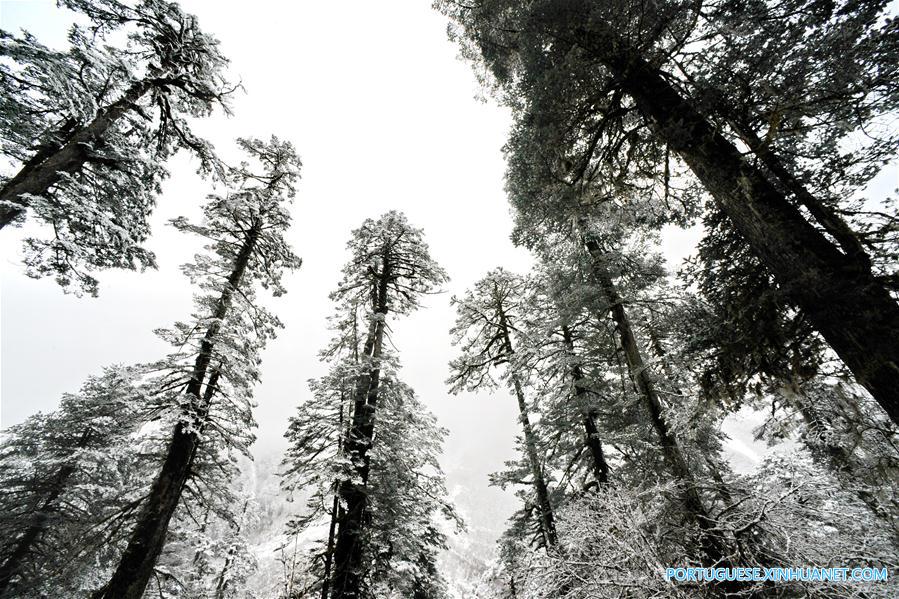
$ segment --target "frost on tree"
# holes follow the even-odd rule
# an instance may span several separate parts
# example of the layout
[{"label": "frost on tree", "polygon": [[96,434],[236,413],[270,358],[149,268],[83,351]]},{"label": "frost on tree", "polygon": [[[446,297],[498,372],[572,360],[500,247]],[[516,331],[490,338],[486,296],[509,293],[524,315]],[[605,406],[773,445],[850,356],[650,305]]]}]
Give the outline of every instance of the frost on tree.
[{"label": "frost on tree", "polygon": [[[396,377],[396,357],[383,355],[379,391],[376,441],[370,451],[370,470],[366,486],[367,500],[362,556],[363,584],[359,597],[445,597],[445,583],[437,568],[437,553],[446,548],[445,525],[458,521],[453,509],[446,499],[447,492],[438,459],[446,431],[438,427],[434,418],[420,402],[412,390]],[[338,522],[346,515],[338,494],[340,482],[356,476],[354,465],[345,452],[344,445],[354,405],[353,392],[360,374],[359,364],[352,359],[335,363],[328,376],[310,382],[312,397],[299,406],[285,435],[290,443],[283,461],[282,488],[292,495],[306,498],[305,509],[291,518],[286,531],[288,539],[308,538],[317,530],[316,538],[299,567],[300,573],[292,575],[285,585],[288,589],[307,589],[321,598],[347,596],[332,588],[333,558]]]},{"label": "frost on tree", "polygon": [[[743,2],[718,1],[699,5],[693,2],[588,2],[484,0],[472,3],[438,3],[454,22],[452,32],[468,57],[486,66],[499,96],[514,109],[515,121],[507,148],[511,201],[531,210],[538,204],[559,205],[547,195],[578,196],[578,201],[620,207],[623,200],[641,196],[650,209],[630,225],[637,227],[649,222],[682,224],[698,212],[720,211],[754,257],[895,422],[899,420],[899,310],[895,298],[895,209],[867,210],[849,200],[897,151],[896,127],[882,127],[896,108],[896,21],[884,18],[887,2],[757,2],[747,11]],[[714,203],[705,208],[697,185],[710,193]],[[773,21],[794,45],[769,31]],[[861,150],[835,154],[848,144]]]},{"label": "frost on tree", "polygon": [[110,367],[99,376],[89,378],[78,393],[64,395],[57,410],[49,414],[38,414],[4,431],[0,448],[0,535],[4,540],[0,549],[0,596],[34,597],[45,596],[74,596],[95,582],[94,564],[96,559],[112,559],[118,530],[133,507],[139,503],[144,486],[135,448],[143,446],[138,433],[144,405],[150,398],[140,382],[146,373],[141,367]]},{"label": "frost on tree", "polygon": [[165,545],[170,522],[185,496],[204,496],[217,493],[220,485],[196,474],[197,465],[206,461],[228,471],[233,453],[246,454],[253,439],[253,388],[259,377],[260,353],[281,324],[277,318],[258,303],[256,287],[268,289],[276,296],[285,292],[280,280],[285,272],[299,267],[300,262],[283,237],[292,222],[287,208],[295,193],[300,164],[291,144],[272,137],[270,141],[243,139],[237,140],[248,160],[228,170],[229,188],[222,194],[210,194],[204,209],[204,220],[200,225],[176,218],[174,226],[209,240],[204,253],[182,268],[197,288],[195,316],[189,322],[177,322],[173,328],[158,333],[177,349],[153,367],[158,372],[154,384],[161,396],[160,415],[167,425],[167,449],[112,576],[94,597],[141,598]]},{"label": "frost on tree", "polygon": [[[312,385],[320,402],[304,404],[287,434],[293,444],[285,462],[290,488],[306,477],[331,491],[316,490],[312,498],[330,513],[329,539],[324,551],[321,595],[339,598],[379,596],[377,589],[397,585],[387,566],[409,568],[404,584],[390,592],[414,595],[412,585],[437,588],[441,583],[433,568],[433,553],[443,544],[442,535],[428,523],[434,513],[447,510],[439,495],[414,496],[426,488],[393,469],[410,460],[411,474],[437,465],[431,462],[443,437],[429,416],[413,415],[416,403],[410,389],[395,379],[395,358],[387,350],[389,319],[409,314],[420,306],[421,297],[446,282],[447,276],[431,257],[421,230],[411,226],[404,215],[393,210],[376,219],[369,219],[353,232],[348,245],[350,256],[337,290],[330,295],[338,307],[331,323],[337,334],[323,356],[333,364],[329,377]],[[382,543],[396,543],[396,561],[373,559]],[[386,493],[395,484],[396,503],[378,503],[379,493]],[[302,415],[311,409],[328,411],[321,422]],[[328,466],[327,456],[340,467],[328,474],[313,474]],[[410,452],[407,459],[392,465],[385,455],[395,460],[402,451]],[[442,488],[442,475],[437,468],[432,483]],[[314,423],[326,437],[316,437],[309,428]],[[391,419],[408,412],[407,425]],[[379,529],[369,524],[372,517],[385,528]],[[394,510],[405,510],[406,524]],[[318,465],[305,472],[303,463]]]},{"label": "frost on tree", "polygon": [[[887,563],[893,559],[891,528],[884,526],[883,511],[892,493],[875,493],[869,477],[875,470],[884,482],[892,479],[890,458],[878,444],[887,442],[883,421],[850,419],[852,398],[842,405],[826,397],[827,391],[804,390],[814,399],[818,417],[771,415],[765,435],[787,435],[798,428],[817,449],[816,482],[812,486],[801,469],[762,468],[757,475],[739,476],[730,471],[721,455],[720,412],[703,392],[688,344],[691,339],[680,330],[680,311],[692,298],[672,288],[653,251],[653,238],[612,243],[611,228],[598,226],[587,233],[605,244],[601,263],[611,278],[644,369],[651,369],[651,382],[662,413],[655,415],[629,364],[594,260],[578,237],[543,229],[545,246],[537,249],[541,263],[515,305],[516,352],[507,363],[534,390],[528,408],[545,477],[552,482],[551,499],[558,540],[552,548],[533,544],[533,516],[517,513],[501,540],[500,561],[489,573],[489,584],[496,592],[488,597],[556,597],[563,588],[567,597],[589,598],[672,596],[719,596],[733,590],[709,585],[670,588],[653,569],[657,564],[694,563],[707,560],[712,549],[727,560],[763,566],[817,563],[829,550],[812,540],[823,528],[836,531],[835,544],[856,547],[854,564]],[[579,411],[580,406],[592,407],[612,476],[605,485],[572,484],[573,480],[589,481]],[[814,593],[826,597],[855,596],[891,596],[892,587],[851,589],[843,585],[784,584],[772,589],[772,593]],[[834,445],[846,433],[845,443],[859,442],[851,462],[860,476],[847,485],[847,474],[822,474],[829,459],[846,455]],[[827,517],[826,497],[834,497],[864,526],[849,531],[841,517]],[[530,470],[526,459],[493,478],[505,485],[527,483]],[[570,404],[577,391],[565,382],[573,362],[583,367],[578,383],[592,394],[589,403]],[[475,334],[489,321],[482,307],[465,298]],[[476,368],[481,362],[470,357],[481,352],[469,352],[455,368]],[[798,523],[785,527],[781,518],[818,522],[802,532]],[[834,426],[813,435],[809,422],[829,422]],[[678,455],[687,469],[685,476],[670,464]],[[686,509],[698,495],[702,513]],[[761,590],[748,584],[736,591],[746,594]],[[706,518],[705,531],[697,525],[697,518]],[[661,433],[675,442],[666,447]],[[770,476],[778,482],[757,483]],[[563,330],[571,330],[570,346]],[[533,494],[523,499],[534,505]],[[713,534],[714,543],[702,542]]]},{"label": "frost on tree", "polygon": [[608,365],[597,345],[602,343],[602,329],[595,316],[597,309],[591,287],[580,272],[569,264],[572,256],[565,255],[562,247],[557,246],[553,263],[542,265],[531,274],[523,302],[526,307],[519,328],[521,342],[516,353],[516,365],[525,373],[533,389],[541,415],[538,427],[547,431],[537,436],[554,439],[553,444],[547,447],[545,458],[547,464],[555,460],[554,454],[573,456],[565,468],[566,473],[561,482],[576,489],[584,489],[608,483],[610,469],[600,430],[600,407],[613,392],[608,374]]},{"label": "frost on tree", "polygon": [[454,343],[460,347],[460,355],[450,362],[451,377],[447,381],[453,392],[468,390],[496,388],[497,383],[492,374],[499,367],[506,366],[501,379],[514,392],[518,405],[528,475],[536,497],[534,504],[538,545],[553,546],[558,542],[552,505],[541,453],[541,444],[534,430],[525,393],[526,380],[516,361],[516,342],[520,334],[519,324],[527,307],[522,300],[528,280],[500,268],[490,272],[463,296],[452,300],[457,310],[457,319],[452,331]]},{"label": "frost on tree", "polygon": [[15,165],[11,174],[0,179],[0,228],[32,218],[47,234],[25,240],[25,262],[29,276],[53,276],[62,286],[97,294],[97,283],[90,271],[107,268],[141,269],[155,266],[154,255],[142,246],[149,235],[149,219],[162,181],[168,174],[164,164],[178,150],[184,149],[198,159],[202,173],[220,169],[210,145],[192,132],[189,120],[210,115],[216,106],[223,107],[233,87],[224,77],[227,61],[220,53],[217,41],[199,28],[196,18],[181,11],[177,4],[159,0],[141,0],[132,4],[110,0],[64,0],[60,4],[88,17],[88,24],[72,26],[67,50],[50,49],[26,32],[19,36],[0,30],[0,140],[3,156]]}]

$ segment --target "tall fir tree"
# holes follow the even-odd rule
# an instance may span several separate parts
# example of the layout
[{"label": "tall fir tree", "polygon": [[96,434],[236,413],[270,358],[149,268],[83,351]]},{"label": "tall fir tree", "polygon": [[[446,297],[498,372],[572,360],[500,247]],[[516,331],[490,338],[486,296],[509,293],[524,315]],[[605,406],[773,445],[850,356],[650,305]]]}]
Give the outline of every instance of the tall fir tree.
[{"label": "tall fir tree", "polygon": [[376,220],[369,219],[353,232],[348,247],[351,256],[343,271],[343,278],[331,298],[338,304],[335,324],[338,334],[326,354],[339,361],[348,359],[356,373],[346,394],[352,403],[346,414],[345,433],[340,449],[351,466],[350,475],[341,479],[337,486],[341,511],[336,521],[333,555],[332,596],[336,599],[366,596],[365,576],[369,572],[365,562],[367,514],[372,507],[369,498],[372,452],[375,446],[377,417],[381,395],[382,370],[386,357],[387,315],[404,316],[419,308],[421,296],[432,292],[447,280],[446,274],[431,257],[421,230],[412,227],[401,213],[391,211]]},{"label": "tall fir tree", "polygon": [[[569,189],[592,202],[610,204],[639,192],[654,198],[655,218],[677,223],[685,195],[669,193],[673,184],[692,186],[701,182],[743,242],[892,419],[899,422],[899,306],[891,294],[891,283],[874,273],[859,255],[829,236],[840,231],[798,208],[802,201],[772,166],[740,151],[738,136],[718,124],[718,114],[708,108],[710,94],[719,93],[728,107],[736,102],[728,85],[692,89],[687,61],[698,38],[711,45],[720,39],[707,33],[714,24],[693,2],[592,2],[553,0],[515,3],[504,0],[486,0],[471,4],[447,2],[438,5],[454,20],[453,32],[468,57],[486,66],[502,97],[513,109],[516,119],[508,146],[511,199],[523,205],[543,200],[546,185]],[[834,23],[853,16],[866,33],[853,46],[847,29],[824,38],[826,47],[802,52],[823,68],[819,54],[831,59],[842,50],[837,40],[852,46],[845,76],[833,84],[842,93],[831,96],[837,106],[864,96],[870,109],[855,112],[852,131],[861,131],[891,111],[897,94],[880,74],[895,72],[896,23],[882,18],[886,3],[841,3],[840,7],[799,2],[797,11],[825,11]],[[755,39],[767,40],[760,24],[786,10],[777,3],[758,2]],[[874,152],[859,166],[871,175],[880,168],[885,153]],[[737,21],[742,3],[715,2],[713,8],[731,9]],[[745,55],[734,51],[730,61],[715,65],[723,73]],[[840,114],[840,110],[817,99],[820,113]],[[888,136],[886,147],[895,146],[895,136]]]},{"label": "tall fir tree", "polygon": [[116,568],[107,584],[94,597],[141,598],[168,536],[169,523],[181,503],[186,489],[197,496],[215,492],[215,482],[196,477],[196,465],[205,459],[226,469],[229,464],[228,455],[234,451],[246,453],[252,438],[253,387],[259,376],[259,354],[281,323],[259,303],[254,290],[257,285],[270,290],[275,296],[285,293],[280,281],[284,272],[299,267],[300,261],[283,238],[291,222],[287,207],[295,193],[300,164],[291,144],[272,137],[269,142],[253,139],[237,140],[249,159],[229,171],[230,189],[223,195],[211,194],[204,209],[205,221],[194,225],[181,218],[174,221],[175,227],[208,239],[207,254],[198,255],[195,262],[184,266],[184,271],[202,292],[196,296],[197,314],[194,323],[178,322],[173,329],[159,332],[178,349],[154,366],[159,374],[155,383],[164,393],[160,408],[171,427],[165,455]]},{"label": "tall fir tree", "polygon": [[527,308],[523,303],[528,280],[500,268],[490,272],[462,297],[452,299],[457,311],[457,319],[452,331],[454,343],[460,347],[460,355],[450,362],[451,377],[447,381],[454,393],[465,390],[492,389],[498,385],[492,373],[503,366],[502,380],[512,389],[518,404],[519,419],[523,434],[523,448],[528,472],[535,496],[534,506],[537,518],[540,544],[549,547],[558,543],[552,503],[542,457],[541,444],[534,430],[525,391],[526,381],[515,360],[516,348],[512,338],[520,335],[521,321]]}]

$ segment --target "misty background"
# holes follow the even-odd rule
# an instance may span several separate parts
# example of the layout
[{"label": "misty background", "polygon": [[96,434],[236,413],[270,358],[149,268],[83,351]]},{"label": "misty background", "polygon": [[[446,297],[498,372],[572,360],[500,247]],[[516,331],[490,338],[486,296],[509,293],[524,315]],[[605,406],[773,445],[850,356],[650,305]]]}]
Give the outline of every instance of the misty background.
[{"label": "misty background", "polygon": [[[506,110],[480,98],[480,88],[471,67],[457,58],[457,47],[446,38],[446,21],[425,2],[225,2],[180,0],[185,12],[196,14],[202,27],[220,40],[223,53],[232,60],[231,73],[246,88],[232,97],[232,117],[220,114],[196,123],[195,130],[213,142],[225,160],[236,159],[233,141],[237,136],[279,137],[293,142],[304,162],[289,239],[304,261],[302,269],[284,278],[288,294],[269,303],[286,327],[263,354],[262,383],[256,387],[257,457],[275,462],[286,445],[282,436],[295,406],[309,397],[306,381],[327,371],[316,355],[331,336],[326,320],[333,310],[327,296],[338,283],[351,229],[393,208],[405,212],[413,226],[423,228],[434,258],[448,271],[452,281],[411,317],[391,320],[391,339],[403,362],[402,376],[449,431],[442,461],[451,495],[470,526],[498,534],[517,503],[512,494],[488,486],[488,475],[513,457],[518,426],[516,404],[505,391],[450,396],[444,383],[454,351],[448,331],[455,318],[448,301],[496,266],[524,273],[532,263],[529,254],[509,242],[512,220],[503,189],[503,146],[511,119]],[[62,393],[76,391],[87,376],[112,363],[129,364],[157,359],[170,349],[152,331],[190,316],[193,291],[179,269],[202,245],[165,224],[177,215],[195,216],[212,185],[195,174],[196,164],[181,153],[168,164],[171,171],[153,217],[153,236],[146,246],[157,254],[158,270],[144,273],[101,272],[100,298],[66,296],[52,280],[34,280],[24,277],[19,247],[29,228],[5,232],[0,241],[0,428],[19,423],[34,412],[54,410]],[[13,31],[25,28],[50,47],[63,47],[73,16],[50,0],[0,0],[0,28]],[[757,415],[741,414],[727,422],[728,451],[736,470],[750,470],[763,450],[751,438]],[[667,229],[662,247],[672,272],[693,249],[699,232]],[[896,187],[898,170],[893,167],[876,180],[872,191],[882,196]]]}]

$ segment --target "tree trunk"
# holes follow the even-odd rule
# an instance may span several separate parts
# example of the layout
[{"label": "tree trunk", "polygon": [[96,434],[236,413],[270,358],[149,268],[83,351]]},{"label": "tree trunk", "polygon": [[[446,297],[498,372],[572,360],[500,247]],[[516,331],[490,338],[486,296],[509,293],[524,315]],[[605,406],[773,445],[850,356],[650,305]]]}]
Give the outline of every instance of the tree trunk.
[{"label": "tree trunk", "polygon": [[22,195],[44,196],[50,188],[61,180],[64,174],[75,174],[91,159],[94,148],[102,145],[104,136],[117,120],[134,107],[137,101],[153,87],[155,81],[147,79],[134,83],[119,100],[100,110],[91,122],[76,130],[73,122],[67,121],[53,140],[41,147],[0,190],[0,230],[25,212],[29,205],[29,199]]},{"label": "tree trunk", "polygon": [[[593,473],[596,480],[600,485],[607,483],[609,468],[605,458],[599,433],[595,422],[596,414],[595,410],[584,408],[580,405],[585,431],[585,443],[591,454],[592,458]],[[589,395],[589,391],[583,384],[584,377],[581,365],[577,360],[572,334],[568,326],[563,324],[562,329],[564,341],[571,360],[570,372],[576,400],[583,400]]]},{"label": "tree trunk", "polygon": [[322,584],[321,599],[328,599],[331,582],[331,570],[333,559],[336,529],[340,507],[339,500],[339,496],[335,493],[333,500],[326,551]]},{"label": "tree trunk", "polygon": [[768,144],[759,138],[754,131],[733,119],[728,119],[728,123],[732,126],[740,137],[768,170],[800,204],[804,206],[823,229],[834,238],[847,256],[857,260],[860,267],[870,272],[871,260],[858,237],[845,221],[836,212],[813,195],[787,168],[771,149]]},{"label": "tree trunk", "polygon": [[643,359],[639,344],[613,280],[606,266],[604,253],[594,239],[585,236],[584,243],[591,257],[592,271],[609,304],[608,308],[616,328],[629,372],[649,416],[651,424],[659,439],[664,461],[678,485],[678,491],[687,516],[697,525],[701,534],[701,546],[706,565],[720,564],[726,561],[728,553],[724,544],[713,529],[714,523],[707,510],[697,489],[696,482],[681,448],[664,417],[662,404],[651,371]]},{"label": "tree trunk", "polygon": [[[331,588],[331,574],[334,555],[334,548],[336,536],[337,525],[343,514],[340,506],[339,495],[340,481],[336,480],[334,484],[334,494],[330,519],[328,539],[324,559],[324,568],[322,582],[321,599],[328,599]],[[341,400],[338,421],[338,428],[343,436],[338,438],[338,455],[342,456],[344,451],[343,440],[349,431],[345,429],[344,407],[345,395],[341,391]],[[355,357],[358,361],[358,352]]]},{"label": "tree trunk", "polygon": [[179,503],[183,488],[189,477],[200,439],[197,431],[203,429],[219,376],[218,368],[213,368],[201,399],[202,388],[212,358],[215,341],[223,321],[230,309],[234,292],[240,287],[250,259],[256,247],[262,228],[262,221],[257,220],[249,230],[237,256],[230,276],[216,304],[211,323],[204,336],[185,395],[193,399],[194,422],[189,426],[182,422],[177,423],[171,439],[163,466],[151,489],[144,508],[116,570],[108,584],[93,595],[94,599],[140,599],[152,574],[158,557],[164,547],[169,522]]},{"label": "tree trunk", "polygon": [[339,522],[334,554],[334,575],[332,586],[334,599],[356,599],[361,596],[364,542],[363,538],[367,505],[367,485],[370,469],[370,457],[368,453],[371,448],[373,440],[380,374],[379,360],[381,356],[386,315],[388,311],[387,298],[388,285],[391,274],[390,254],[385,249],[382,269],[378,277],[377,292],[374,299],[374,319],[362,354],[371,360],[371,370],[365,375],[361,376],[356,388],[351,428],[344,447],[359,475],[361,483],[348,480],[341,481],[339,493],[345,504],[344,513]]},{"label": "tree trunk", "polygon": [[[530,467],[537,499],[537,505],[540,515],[540,527],[547,547],[557,546],[558,540],[548,488],[539,458],[536,436],[529,419],[527,406],[521,383],[517,374],[513,372],[511,377],[519,408],[519,419],[523,429],[526,453]],[[509,332],[509,327],[501,301],[497,296],[496,305],[500,320],[499,324],[504,347],[507,354],[510,358],[514,351]]]},{"label": "tree trunk", "polygon": [[557,545],[558,541],[554,520],[554,516],[549,497],[548,488],[540,462],[536,444],[536,437],[529,419],[526,402],[522,388],[517,376],[513,374],[512,378],[519,409],[519,417],[523,430],[526,450],[537,498],[538,509],[540,513],[540,524],[546,545],[550,547]]},{"label": "tree trunk", "polygon": [[853,373],[859,383],[867,389],[895,422],[899,423],[899,305],[856,257],[843,254],[820,232],[814,228],[774,185],[757,168],[753,167],[727,139],[649,63],[619,40],[612,31],[587,39],[587,48],[610,69],[644,116],[653,121],[660,138],[678,153],[708,190],[753,251]]},{"label": "tree trunk", "polygon": [[[215,593],[215,599],[224,599],[225,595],[224,594],[228,583],[226,576],[233,562],[234,549],[232,547],[229,551],[224,563],[222,570],[218,578]],[[241,518],[245,517],[247,509],[249,504],[249,500],[246,500],[241,513]],[[235,533],[239,535],[242,529],[242,525],[239,520],[235,528]]]},{"label": "tree trunk", "polygon": [[[20,574],[30,557],[35,544],[44,534],[50,516],[54,510],[54,504],[65,489],[66,484],[76,469],[75,465],[70,464],[62,466],[54,478],[49,490],[37,510],[32,523],[18,540],[13,551],[0,568],[0,597],[4,596],[16,576]],[[81,448],[86,446],[92,434],[91,429],[87,429],[81,436],[76,447]]]}]

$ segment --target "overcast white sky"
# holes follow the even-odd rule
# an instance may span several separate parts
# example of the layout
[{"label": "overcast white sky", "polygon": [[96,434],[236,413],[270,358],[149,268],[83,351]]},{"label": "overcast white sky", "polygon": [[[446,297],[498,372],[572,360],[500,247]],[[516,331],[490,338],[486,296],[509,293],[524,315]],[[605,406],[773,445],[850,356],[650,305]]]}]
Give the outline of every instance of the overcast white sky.
[{"label": "overcast white sky", "polygon": [[[498,491],[486,490],[487,476],[511,456],[516,426],[514,404],[506,395],[449,397],[443,384],[452,350],[448,332],[454,318],[447,301],[496,265],[525,271],[531,259],[508,241],[512,221],[502,188],[504,167],[501,150],[510,120],[505,111],[474,99],[478,87],[470,67],[456,58],[456,49],[446,38],[444,18],[431,9],[429,2],[241,2],[181,1],[186,11],[196,14],[202,27],[219,38],[247,92],[233,101],[234,117],[216,116],[198,127],[229,157],[235,136],[279,136],[294,142],[304,162],[303,175],[293,212],[296,223],[288,237],[304,260],[303,268],[286,279],[288,294],[272,304],[287,327],[264,353],[263,381],[257,390],[258,452],[282,448],[287,417],[308,394],[306,380],[324,373],[316,355],[330,336],[325,322],[332,309],[326,296],[337,284],[349,233],[365,219],[395,208],[404,211],[412,223],[423,228],[434,255],[452,276],[446,294],[427,299],[427,307],[408,319],[391,323],[404,365],[403,376],[451,432],[446,449],[450,486],[488,502],[502,501]],[[51,280],[35,281],[21,275],[19,235],[4,231],[0,243],[2,354],[2,426],[17,423],[36,411],[54,409],[61,393],[76,390],[86,376],[111,363],[133,363],[157,358],[168,349],[151,331],[191,314],[191,289],[177,268],[194,253],[197,243],[163,224],[175,215],[195,213],[208,188],[183,157],[171,163],[172,176],[159,200],[151,247],[158,255],[159,271],[142,274],[106,273],[98,299],[65,296]],[[23,26],[49,45],[63,45],[70,18],[50,1],[0,1],[0,26],[11,31]]]},{"label": "overcast white sky", "polygon": [[[458,60],[456,47],[447,40],[445,19],[430,8],[430,1],[248,2],[180,1],[186,11],[196,14],[203,28],[218,37],[247,93],[234,98],[234,117],[215,116],[197,126],[228,157],[232,157],[234,137],[278,135],[295,143],[304,163],[290,239],[305,262],[301,270],[286,279],[288,294],[272,304],[287,327],[264,353],[263,380],[257,391],[258,453],[280,450],[287,417],[308,394],[306,380],[324,373],[316,354],[330,336],[325,321],[331,310],[327,297],[338,281],[348,235],[362,220],[395,208],[404,211],[412,223],[424,229],[434,256],[452,276],[445,294],[427,299],[427,307],[410,318],[390,323],[405,367],[402,374],[450,432],[444,465],[451,486],[470,518],[477,505],[511,507],[511,496],[487,487],[487,475],[512,456],[517,424],[514,402],[505,394],[450,397],[443,385],[452,351],[448,331],[454,318],[447,301],[496,265],[523,272],[531,264],[528,254],[510,243],[511,219],[502,187],[504,166],[501,150],[511,118],[504,109],[475,99],[479,89],[469,65]],[[20,232],[3,231],[0,241],[0,328],[0,426],[9,426],[38,411],[52,410],[63,392],[77,390],[85,377],[112,363],[129,364],[158,358],[168,349],[151,331],[190,316],[192,290],[177,268],[200,246],[164,224],[170,217],[195,214],[209,187],[194,174],[194,166],[182,156],[170,163],[172,173],[159,200],[150,247],[157,253],[160,270],[143,274],[105,273],[99,299],[68,297],[51,281],[26,279],[20,263]],[[50,46],[63,46],[70,17],[50,0],[0,0],[0,28],[26,28]],[[691,249],[695,234],[676,231],[666,236],[666,255],[675,262]],[[746,437],[732,448],[751,462],[754,455]]]}]

